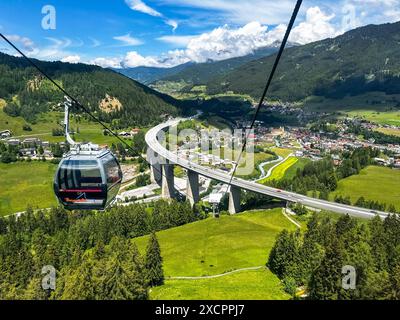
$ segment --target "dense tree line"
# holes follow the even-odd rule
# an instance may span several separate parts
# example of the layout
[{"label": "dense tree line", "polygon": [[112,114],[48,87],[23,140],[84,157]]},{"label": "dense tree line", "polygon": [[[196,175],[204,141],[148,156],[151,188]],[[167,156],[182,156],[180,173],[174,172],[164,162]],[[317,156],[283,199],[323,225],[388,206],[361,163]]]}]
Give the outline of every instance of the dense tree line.
[{"label": "dense tree line", "polygon": [[[147,299],[149,287],[163,283],[162,261],[158,242],[154,232],[178,226],[205,218],[204,214],[197,212],[187,203],[160,201],[148,206],[140,205],[113,208],[103,212],[77,212],[68,213],[60,208],[54,208],[47,212],[42,210],[34,212],[30,209],[19,217],[0,218],[0,299]],[[46,292],[41,289],[42,268],[48,265],[53,266],[57,272],[56,291]],[[152,233],[145,256],[141,255],[131,239]]]},{"label": "dense tree line", "polygon": [[[10,163],[15,162],[20,160],[25,161],[20,151],[20,146],[9,145],[0,141],[0,162],[5,163]],[[56,144],[51,144],[50,148],[55,158],[61,158],[64,153],[68,152],[69,148],[68,144],[62,148],[59,143],[54,143]],[[39,155],[43,155],[44,151],[43,146],[32,145],[34,146],[24,146],[27,147],[32,147],[36,150]]]},{"label": "dense tree line", "polygon": [[[321,300],[352,299],[400,299],[400,217],[392,214],[383,221],[377,216],[366,224],[348,216],[342,216],[336,222],[329,217],[319,217],[315,214],[309,221],[307,231],[303,233],[299,230],[294,232],[284,231],[278,236],[269,257],[267,265],[283,282],[287,291],[294,295],[297,287],[305,287],[309,299]],[[345,266],[356,268],[355,289],[349,289],[343,286],[343,281],[345,274],[342,273]]]},{"label": "dense tree line", "polygon": [[352,125],[354,126],[350,126],[347,132],[349,133],[353,133],[357,135],[361,135],[365,138],[363,139],[369,140],[373,139],[377,144],[400,144],[400,137],[392,135],[388,135],[381,132],[368,130],[360,126],[358,126]]},{"label": "dense tree line", "polygon": [[9,163],[16,162],[18,158],[19,150],[20,149],[16,146],[8,145],[0,141],[0,161],[3,163]]}]

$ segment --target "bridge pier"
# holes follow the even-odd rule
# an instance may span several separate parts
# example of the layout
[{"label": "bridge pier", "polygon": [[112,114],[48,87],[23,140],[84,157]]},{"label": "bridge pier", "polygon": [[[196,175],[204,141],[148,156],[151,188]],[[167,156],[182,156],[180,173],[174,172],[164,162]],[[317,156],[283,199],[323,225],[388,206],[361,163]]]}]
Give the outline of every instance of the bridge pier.
[{"label": "bridge pier", "polygon": [[150,165],[150,179],[152,184],[156,184],[157,182],[155,174],[155,169],[153,165]]},{"label": "bridge pier", "polygon": [[241,210],[240,200],[241,194],[241,189],[237,187],[233,186],[230,187],[229,198],[229,213],[233,215],[234,214],[239,213]]},{"label": "bridge pier", "polygon": [[186,191],[187,195],[187,198],[192,206],[193,206],[200,201],[199,180],[199,174],[193,171],[189,170],[187,172],[187,187]]},{"label": "bridge pier", "polygon": [[175,197],[174,178],[174,165],[172,164],[164,164],[160,167],[162,167],[162,191],[161,195],[163,199],[171,199]]}]

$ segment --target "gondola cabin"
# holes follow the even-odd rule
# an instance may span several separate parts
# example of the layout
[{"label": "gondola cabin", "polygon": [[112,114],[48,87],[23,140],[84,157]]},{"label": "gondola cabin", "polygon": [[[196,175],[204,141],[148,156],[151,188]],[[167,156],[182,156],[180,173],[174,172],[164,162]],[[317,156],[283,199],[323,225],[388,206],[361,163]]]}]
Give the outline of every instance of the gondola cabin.
[{"label": "gondola cabin", "polygon": [[68,210],[103,210],[109,206],[114,200],[118,193],[122,180],[122,170],[116,158],[109,150],[101,149],[94,145],[88,145],[84,146],[79,146],[65,155],[60,163],[54,179],[54,191],[60,203]]}]

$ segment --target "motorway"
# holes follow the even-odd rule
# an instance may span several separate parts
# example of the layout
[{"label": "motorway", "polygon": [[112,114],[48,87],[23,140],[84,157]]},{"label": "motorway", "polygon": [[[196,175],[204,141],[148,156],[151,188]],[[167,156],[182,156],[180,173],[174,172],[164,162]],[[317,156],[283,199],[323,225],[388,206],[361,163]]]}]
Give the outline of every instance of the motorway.
[{"label": "motorway", "polygon": [[[299,203],[305,206],[317,209],[329,211],[341,214],[348,214],[351,216],[362,218],[372,218],[377,215],[383,218],[387,217],[388,213],[361,208],[327,201],[313,198],[298,194],[262,185],[255,182],[243,180],[235,177],[232,181],[232,185],[245,190],[295,203]],[[145,137],[146,142],[149,148],[163,158],[169,160],[169,163],[178,165],[188,170],[194,171],[201,175],[229,185],[231,179],[230,175],[217,170],[208,168],[178,157],[176,154],[164,148],[157,139],[157,134],[162,130],[164,130],[171,126],[175,126],[180,122],[188,119],[173,119],[159,125],[149,130]]]}]

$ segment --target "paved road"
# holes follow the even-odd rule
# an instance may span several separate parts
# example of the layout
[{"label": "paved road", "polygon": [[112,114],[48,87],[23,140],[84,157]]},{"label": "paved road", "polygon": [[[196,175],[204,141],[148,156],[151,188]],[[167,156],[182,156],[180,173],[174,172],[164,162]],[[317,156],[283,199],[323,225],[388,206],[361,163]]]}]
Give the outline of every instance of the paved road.
[{"label": "paved road", "polygon": [[[295,203],[299,203],[308,207],[329,211],[341,214],[348,214],[355,217],[366,218],[372,218],[377,215],[383,218],[388,217],[387,213],[379,211],[372,211],[368,209],[330,202],[324,200],[316,199],[302,195],[262,185],[252,181],[248,181],[234,177],[232,185],[248,191],[266,195],[275,198]],[[161,145],[157,139],[157,133],[171,126],[175,126],[184,119],[174,119],[161,124],[149,130],[145,137],[146,142],[149,147],[160,156],[169,160],[170,163],[174,163],[188,170],[194,171],[205,177],[225,183],[229,184],[231,178],[230,175],[218,170],[208,168],[178,157],[176,153],[167,150]]]}]

